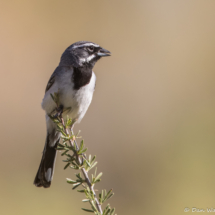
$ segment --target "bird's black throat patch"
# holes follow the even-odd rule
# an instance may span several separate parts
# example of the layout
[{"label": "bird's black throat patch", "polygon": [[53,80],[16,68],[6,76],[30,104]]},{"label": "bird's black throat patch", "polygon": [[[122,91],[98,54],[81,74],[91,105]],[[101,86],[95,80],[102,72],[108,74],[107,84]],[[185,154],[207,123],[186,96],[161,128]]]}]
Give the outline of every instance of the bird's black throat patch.
[{"label": "bird's black throat patch", "polygon": [[82,87],[88,84],[89,84],[90,81],[92,76],[92,69],[90,68],[83,67],[81,68],[74,68],[73,76],[72,77],[74,85],[74,90],[78,90]]}]

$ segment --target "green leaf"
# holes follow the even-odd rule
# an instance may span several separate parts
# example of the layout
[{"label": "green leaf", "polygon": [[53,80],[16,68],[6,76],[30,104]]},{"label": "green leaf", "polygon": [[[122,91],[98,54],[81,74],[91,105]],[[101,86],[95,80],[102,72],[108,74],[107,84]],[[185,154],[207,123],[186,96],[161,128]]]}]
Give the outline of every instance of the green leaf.
[{"label": "green leaf", "polygon": [[[111,193],[113,191],[112,189],[108,191],[108,193],[106,194],[106,190],[105,190],[105,196],[103,200],[104,203],[108,199],[108,197],[111,198],[113,196]],[[111,196],[109,197],[109,195]],[[111,194],[111,195],[110,195]]]},{"label": "green leaf", "polygon": [[84,160],[88,166],[89,167],[91,167],[90,163],[86,160]]},{"label": "green leaf", "polygon": [[102,175],[102,171],[101,173],[99,173],[96,177],[94,181],[96,182]]},{"label": "green leaf", "polygon": [[80,150],[78,152],[79,155],[87,151],[88,149],[89,148],[84,148],[86,149]]},{"label": "green leaf", "polygon": [[61,122],[57,119],[53,119],[55,118],[51,119],[53,120],[53,122],[57,124]]},{"label": "green leaf", "polygon": [[89,202],[91,200],[87,199],[83,199],[82,202]]},{"label": "green leaf", "polygon": [[104,215],[108,213],[105,213],[109,210],[107,209],[110,209],[110,205],[108,204],[104,210],[103,213]]},{"label": "green leaf", "polygon": [[97,167],[96,167],[94,175],[96,176],[97,171]]},{"label": "green leaf", "polygon": [[72,159],[74,159],[74,155],[66,154],[66,156]]},{"label": "green leaf", "polygon": [[90,192],[92,200],[95,200],[95,197],[93,192],[91,190]]},{"label": "green leaf", "polygon": [[87,212],[91,212],[94,213],[94,211],[89,209],[81,208],[83,210]]},{"label": "green leaf", "polygon": [[49,118],[53,120],[55,118],[51,116],[51,114],[48,114]]},{"label": "green leaf", "polygon": [[60,155],[63,156],[70,150],[67,150]]},{"label": "green leaf", "polygon": [[94,182],[97,183],[101,181],[101,179],[98,179]]},{"label": "green leaf", "polygon": [[77,190],[77,192],[84,193],[86,191],[82,190]]},{"label": "green leaf", "polygon": [[58,142],[58,146],[59,146],[64,148],[65,146],[59,143]]},{"label": "green leaf", "polygon": [[[77,144],[73,144],[74,150],[76,151],[77,150],[76,145]],[[74,143],[74,142],[73,141],[73,143]]]},{"label": "green leaf", "polygon": [[66,127],[70,127],[72,124],[72,122],[71,117],[70,119],[68,115],[67,114]]},{"label": "green leaf", "polygon": [[101,194],[99,194],[99,202],[101,205],[101,200],[100,202],[101,198]]},{"label": "green leaf", "polygon": [[90,203],[92,207],[93,210],[97,212],[98,211],[95,205],[94,201],[90,201]]},{"label": "green leaf", "polygon": [[88,188],[84,190],[85,194],[88,199],[92,199],[90,191],[88,187],[86,187]]},{"label": "green leaf", "polygon": [[94,156],[91,161],[92,164],[95,160],[97,158],[95,157],[97,156]]},{"label": "green leaf", "polygon": [[71,136],[69,136],[65,135],[67,136],[61,135],[61,138],[65,141],[66,140],[70,140],[71,138]]},{"label": "green leaf", "polygon": [[67,169],[70,164],[71,163],[67,163],[64,168],[64,170]]},{"label": "green leaf", "polygon": [[110,215],[114,215],[115,211],[115,208],[114,208],[110,211]]},{"label": "green leaf", "polygon": [[[60,131],[64,129],[63,128],[62,125],[58,124],[57,126]],[[67,136],[66,134],[65,136]]]},{"label": "green leaf", "polygon": [[63,127],[60,132],[65,136],[67,136],[67,134],[63,131]]},{"label": "green leaf", "polygon": [[76,177],[82,180],[81,174],[79,173],[75,175],[77,176]]},{"label": "green leaf", "polygon": [[96,162],[92,164],[90,168],[91,169],[96,166],[98,162]]},{"label": "green leaf", "polygon": [[103,202],[103,189],[102,191],[99,195],[100,198],[99,199],[100,204],[104,203]]},{"label": "green leaf", "polygon": [[80,185],[82,184],[80,183],[76,183],[78,184],[73,184],[74,187],[72,189],[74,190],[75,189]]},{"label": "green leaf", "polygon": [[74,184],[78,182],[71,179],[67,178],[66,177],[67,183],[72,184]]},{"label": "green leaf", "polygon": [[69,167],[76,170],[79,169],[78,167],[74,166],[71,166]]},{"label": "green leaf", "polygon": [[80,144],[80,151],[83,149],[84,145],[84,141],[82,140]]},{"label": "green leaf", "polygon": [[111,191],[110,189],[106,195],[107,196],[113,191],[112,188]]},{"label": "green leaf", "polygon": [[107,199],[107,200],[111,198],[114,194],[115,193],[113,193],[109,195]]},{"label": "green leaf", "polygon": [[105,214],[104,212],[104,215],[108,215],[108,213],[109,213],[111,209],[109,207],[107,211],[106,212]]}]

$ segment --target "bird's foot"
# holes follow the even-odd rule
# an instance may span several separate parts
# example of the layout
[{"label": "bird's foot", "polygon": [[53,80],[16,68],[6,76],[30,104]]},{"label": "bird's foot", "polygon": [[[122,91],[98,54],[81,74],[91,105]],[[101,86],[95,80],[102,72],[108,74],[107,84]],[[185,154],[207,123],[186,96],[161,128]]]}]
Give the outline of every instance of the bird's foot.
[{"label": "bird's foot", "polygon": [[61,117],[63,112],[63,108],[64,110],[63,105],[59,105],[56,109],[55,112],[56,110],[56,114],[53,116],[56,118]]}]

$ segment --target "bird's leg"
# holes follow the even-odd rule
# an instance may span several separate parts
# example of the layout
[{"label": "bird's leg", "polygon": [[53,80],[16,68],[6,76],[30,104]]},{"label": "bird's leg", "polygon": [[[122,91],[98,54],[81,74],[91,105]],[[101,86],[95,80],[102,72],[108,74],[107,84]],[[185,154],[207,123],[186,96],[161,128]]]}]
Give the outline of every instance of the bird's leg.
[{"label": "bird's leg", "polygon": [[56,111],[56,115],[55,113],[54,118],[62,117],[63,109],[64,109],[63,105],[60,105],[52,112]]},{"label": "bird's leg", "polygon": [[59,105],[56,110],[59,115],[57,116],[62,116],[63,110],[64,109],[63,105]]}]

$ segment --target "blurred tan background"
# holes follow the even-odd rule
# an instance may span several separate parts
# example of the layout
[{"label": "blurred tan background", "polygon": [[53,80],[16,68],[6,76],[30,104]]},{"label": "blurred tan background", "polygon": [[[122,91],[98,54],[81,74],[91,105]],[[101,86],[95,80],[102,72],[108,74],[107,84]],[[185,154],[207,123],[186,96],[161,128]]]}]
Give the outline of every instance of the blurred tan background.
[{"label": "blurred tan background", "polygon": [[58,156],[53,183],[50,189],[37,188],[32,184],[40,162],[46,134],[44,113],[40,106],[48,79],[58,64],[61,55],[68,46],[79,40],[88,40],[99,44],[112,52],[112,56],[101,60],[94,68],[97,78],[97,85],[92,103],[85,117],[75,130],[80,130],[90,153],[97,156],[98,170],[104,173],[102,181],[96,188],[114,189],[115,195],[110,202],[116,209],[117,215],[144,214],[175,215],[184,214],[184,207],[195,207],[200,208],[215,207],[215,54],[215,0],[116,0],[60,0],[0,1],[0,68],[1,74],[0,83],[1,103],[0,107],[1,119],[0,127],[1,135],[0,166],[0,215],[45,215],[50,214],[54,215],[87,214],[79,208],[88,206],[81,202],[84,196],[71,190],[71,186],[66,183],[65,178],[74,176],[74,170],[63,170],[62,156]]}]

